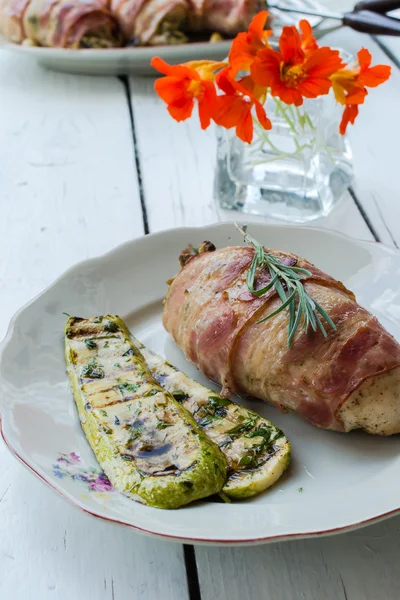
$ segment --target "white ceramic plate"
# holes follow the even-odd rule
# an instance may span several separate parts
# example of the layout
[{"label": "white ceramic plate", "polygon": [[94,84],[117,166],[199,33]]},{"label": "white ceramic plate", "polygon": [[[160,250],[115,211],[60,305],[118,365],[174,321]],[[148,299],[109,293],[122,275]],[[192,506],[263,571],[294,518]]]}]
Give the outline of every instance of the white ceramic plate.
[{"label": "white ceramic plate", "polygon": [[[167,46],[109,49],[91,49],[73,50],[65,49],[22,46],[8,42],[0,35],[0,47],[10,51],[19,53],[34,60],[42,66],[56,71],[79,74],[100,75],[121,75],[126,74],[155,75],[156,73],[149,63],[154,56],[159,56],[171,64],[176,64],[200,59],[221,61],[228,55],[231,44],[230,40],[214,43],[205,42],[182,44],[174,46]],[[275,12],[274,32],[277,36],[282,25],[296,23],[302,18],[302,14],[282,13]],[[292,5],[297,8],[311,9],[323,12],[323,8],[312,0],[286,0],[286,5]],[[321,22],[321,18],[308,16],[308,20],[314,26]]]},{"label": "white ceramic plate", "polygon": [[[3,437],[11,452],[46,483],[74,505],[95,516],[150,534],[197,543],[248,544],[338,532],[361,526],[400,511],[400,437],[380,438],[361,433],[344,434],[318,430],[294,415],[282,415],[275,408],[255,402],[247,404],[274,422],[286,432],[292,444],[293,459],[290,471],[270,490],[246,502],[227,504],[205,501],[172,512],[143,506],[109,489],[82,432],[65,371],[63,351],[63,329],[66,318],[62,311],[85,317],[108,313],[118,313],[141,340],[190,375],[204,382],[204,378],[189,364],[162,328],[160,318],[167,279],[176,273],[178,253],[191,241],[195,245],[208,238],[218,246],[243,243],[232,224],[218,224],[207,228],[177,229],[147,236],[125,244],[105,256],[78,264],[16,315],[2,347],[0,367],[0,403]],[[325,230],[253,224],[250,233],[267,245],[305,256],[355,291],[360,302],[378,316],[386,328],[400,340],[400,253],[382,245],[357,241]]]},{"label": "white ceramic plate", "polygon": [[184,44],[173,46],[145,47],[109,49],[88,49],[74,50],[58,48],[30,47],[9,43],[0,36],[0,46],[7,50],[20,53],[34,60],[42,66],[57,71],[79,74],[102,75],[118,75],[134,73],[141,75],[156,75],[156,71],[151,67],[150,62],[154,56],[159,56],[172,65],[199,59],[214,60],[223,60],[228,54],[231,41],[225,41],[214,43],[207,42]]}]

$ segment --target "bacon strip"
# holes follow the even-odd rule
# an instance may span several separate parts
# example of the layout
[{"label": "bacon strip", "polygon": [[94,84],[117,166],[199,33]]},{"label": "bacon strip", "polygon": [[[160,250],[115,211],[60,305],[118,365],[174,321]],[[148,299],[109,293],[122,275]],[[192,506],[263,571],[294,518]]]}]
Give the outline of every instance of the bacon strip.
[{"label": "bacon strip", "polygon": [[228,36],[233,36],[247,28],[251,20],[257,13],[266,8],[266,4],[261,0],[190,0],[193,9],[190,13],[190,23],[189,28],[192,30],[204,30],[217,31]]},{"label": "bacon strip", "polygon": [[0,31],[4,36],[7,39],[14,43],[21,44],[25,37],[23,25],[23,17],[30,0],[0,0]]},{"label": "bacon strip", "polygon": [[[337,332],[329,331],[327,339],[320,332],[306,334],[299,328],[291,350],[287,346],[288,314],[283,311],[270,320],[257,324],[259,320],[277,308],[281,302],[274,288],[260,298],[255,296],[247,289],[246,276],[254,253],[252,249],[244,247],[230,247],[212,252],[206,252],[190,259],[171,284],[166,300],[163,317],[164,326],[184,352],[188,359],[198,366],[209,378],[222,384],[224,394],[229,395],[232,391],[256,397],[272,403],[284,411],[294,411],[313,424],[320,427],[343,431],[344,426],[339,417],[340,408],[353,392],[366,380],[400,367],[400,346],[375,318],[357,304],[354,295],[341,284],[303,259],[290,254],[270,250],[284,262],[308,269],[312,274],[304,283],[306,289],[317,302],[322,305],[337,325]],[[256,287],[263,287],[269,279],[269,274],[263,271],[256,274]]]},{"label": "bacon strip", "polygon": [[157,32],[162,22],[169,18],[175,22],[183,22],[187,17],[189,10],[189,5],[187,0],[111,0],[111,10],[116,16],[121,28],[128,39],[133,38],[142,44],[148,44]]},{"label": "bacon strip", "polygon": [[80,40],[87,34],[108,40],[111,45],[117,45],[123,39],[117,30],[117,22],[107,8],[108,0],[0,0],[0,30],[6,38],[15,43],[22,43],[26,38],[39,45],[53,47],[79,47]]}]

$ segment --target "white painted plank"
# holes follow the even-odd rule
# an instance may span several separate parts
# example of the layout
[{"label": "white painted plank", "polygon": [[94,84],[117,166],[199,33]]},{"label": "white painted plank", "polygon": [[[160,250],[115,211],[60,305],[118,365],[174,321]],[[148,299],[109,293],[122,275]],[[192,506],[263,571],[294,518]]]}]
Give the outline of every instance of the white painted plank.
[{"label": "white painted plank", "polygon": [[[187,596],[187,585],[181,545],[143,537],[126,528],[91,517],[73,507],[49,490],[10,456],[1,454],[0,505],[0,599],[5,600],[132,600],[153,600],[160,598],[167,600],[185,600]],[[6,478],[6,488],[2,493],[2,483]]]},{"label": "white painted plank", "polygon": [[[153,88],[153,80],[149,78],[132,77],[130,81],[135,125],[149,225],[151,232],[165,229],[169,227],[204,225],[220,220],[231,221],[241,217],[238,212],[219,209],[213,198],[213,182],[216,157],[215,129],[201,130],[196,118],[177,124],[168,114],[163,103],[155,94]],[[371,234],[350,196],[348,196],[345,203],[337,208],[326,218],[313,222],[313,226],[325,227],[338,230],[353,236],[365,239],[372,239]],[[262,217],[244,216],[248,222],[265,221]]]},{"label": "white painted plank", "polygon": [[197,547],[196,552],[203,600],[240,600],[247,598],[254,600],[377,600],[397,600],[399,596],[400,574],[396,567],[400,553],[400,517],[368,528],[348,534],[321,539],[288,542],[248,548],[211,548]]},{"label": "white painted plank", "polygon": [[[400,211],[398,178],[399,162],[398,140],[400,136],[399,102],[400,94],[400,70],[392,63],[392,75],[388,82],[375,89],[371,89],[369,96],[360,108],[360,113],[354,126],[349,126],[349,137],[354,154],[355,184],[354,189],[382,241],[387,244],[400,243]],[[391,64],[390,60],[374,40],[368,36],[343,28],[323,39],[327,44],[342,48],[355,55],[362,46],[367,47],[373,55],[373,64]]]},{"label": "white painted plank", "polygon": [[[4,335],[10,317],[20,305],[38,293],[56,277],[75,262],[107,251],[119,243],[143,233],[142,219],[135,166],[128,106],[122,84],[115,78],[78,77],[42,71],[30,62],[1,51],[0,56],[0,208],[0,337]],[[1,600],[119,600],[138,597],[148,600],[161,597],[171,600],[188,598],[182,546],[148,539],[121,528],[98,521],[80,512],[55,495],[29,473],[12,457],[1,442],[0,447],[0,592]]]},{"label": "white painted plank", "polygon": [[143,230],[127,102],[122,84],[115,78],[78,77],[41,70],[31,62],[1,50],[0,55],[0,78],[2,82],[0,97],[0,200],[1,209],[0,230],[1,257],[0,268],[0,296],[3,307],[0,337],[4,335],[7,322],[18,307],[40,291],[68,267],[79,260],[102,253],[133,236],[141,235]]}]

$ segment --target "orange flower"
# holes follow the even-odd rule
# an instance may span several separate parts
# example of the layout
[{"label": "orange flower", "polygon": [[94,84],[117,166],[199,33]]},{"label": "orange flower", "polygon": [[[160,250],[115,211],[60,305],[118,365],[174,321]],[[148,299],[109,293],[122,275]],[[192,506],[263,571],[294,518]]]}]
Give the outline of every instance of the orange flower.
[{"label": "orange flower", "polygon": [[195,99],[197,99],[200,122],[203,129],[207,128],[210,124],[215,106],[216,92],[214,81],[216,71],[224,67],[227,63],[220,63],[213,61],[194,61],[175,66],[171,66],[157,56],[151,60],[151,65],[166,76],[155,81],[155,89],[158,95],[166,102],[169,113],[176,121],[183,121],[192,115]]},{"label": "orange flower", "polygon": [[337,101],[342,104],[363,104],[365,97],[368,93],[366,87],[375,87],[386,81],[390,77],[391,70],[390,66],[380,65],[370,67],[372,58],[370,53],[367,49],[363,48],[358,53],[358,62],[359,66],[353,69],[341,69],[332,75],[331,79],[334,93]]},{"label": "orange flower", "polygon": [[262,11],[254,17],[248,29],[248,32],[239,33],[233,41],[229,55],[229,62],[233,73],[235,74],[240,70],[249,69],[256,56],[259,51],[269,47],[268,38],[272,33],[272,31],[263,29],[269,15],[268,11]]},{"label": "orange flower", "polygon": [[359,110],[358,105],[348,105],[345,107],[339,129],[341,135],[345,135],[348,123],[354,124],[355,120],[358,115]]},{"label": "orange flower", "polygon": [[318,44],[312,34],[312,28],[310,24],[307,20],[304,19],[299,22],[299,27],[302,33],[300,37],[301,37],[301,47],[303,51],[314,50],[318,49]]},{"label": "orange flower", "polygon": [[314,98],[328,93],[332,84],[329,77],[341,67],[342,63],[338,51],[326,47],[311,49],[305,52],[302,47],[302,43],[308,46],[311,42],[303,23],[303,42],[297,29],[293,26],[285,26],[280,37],[280,52],[270,49],[261,50],[251,66],[251,75],[256,83],[271,88],[271,94],[278,97],[287,104],[294,104],[299,107],[303,102],[303,97]]},{"label": "orange flower", "polygon": [[358,66],[353,69],[341,69],[331,76],[332,85],[336,100],[341,104],[346,106],[340,126],[340,132],[343,136],[349,122],[353,124],[358,114],[358,105],[363,104],[368,93],[367,87],[376,87],[386,81],[390,76],[391,70],[390,66],[382,65],[370,66],[372,59],[370,52],[363,47],[358,53]]},{"label": "orange flower", "polygon": [[238,81],[234,79],[232,71],[227,67],[217,75],[217,82],[218,86],[225,94],[217,97],[216,102],[216,110],[213,117],[214,121],[219,125],[227,129],[236,127],[236,135],[244,142],[251,143],[253,136],[253,121],[252,110],[254,106],[258,120],[264,129],[272,129],[272,122],[268,119],[262,104],[265,102],[266,94],[265,88],[257,85],[249,76],[245,77]]}]

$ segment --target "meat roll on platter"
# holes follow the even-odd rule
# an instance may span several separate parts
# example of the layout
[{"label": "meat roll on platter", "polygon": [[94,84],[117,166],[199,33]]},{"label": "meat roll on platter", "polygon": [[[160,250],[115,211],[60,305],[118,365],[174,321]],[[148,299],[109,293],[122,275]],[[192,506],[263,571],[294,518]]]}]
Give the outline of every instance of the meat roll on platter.
[{"label": "meat roll on platter", "polygon": [[266,6],[259,0],[78,0],[0,0],[0,32],[5,38],[13,43],[48,47],[81,48],[109,48],[127,46],[151,46],[176,44],[202,40],[221,39],[223,35],[230,37],[247,28],[254,15]]},{"label": "meat roll on platter", "polygon": [[187,248],[180,256],[181,271],[171,280],[163,314],[163,325],[183,351],[187,359],[193,363],[210,379],[221,384],[225,397],[233,393],[257,398],[272,404],[284,412],[294,412],[317,427],[345,432],[355,429],[362,429],[372,434],[389,435],[400,433],[400,346],[375,317],[359,305],[350,290],[303,258],[276,250],[241,246],[217,249],[207,241],[198,249]]},{"label": "meat roll on platter", "polygon": [[92,47],[99,48],[107,48],[120,46],[123,38],[116,19],[107,8],[106,3],[101,0],[80,0],[79,2],[67,0],[0,0],[3,4],[0,13],[1,30],[8,39],[16,43],[51,47],[82,48]]}]

